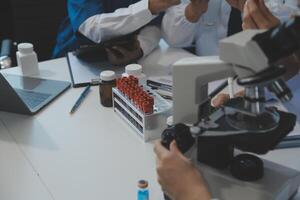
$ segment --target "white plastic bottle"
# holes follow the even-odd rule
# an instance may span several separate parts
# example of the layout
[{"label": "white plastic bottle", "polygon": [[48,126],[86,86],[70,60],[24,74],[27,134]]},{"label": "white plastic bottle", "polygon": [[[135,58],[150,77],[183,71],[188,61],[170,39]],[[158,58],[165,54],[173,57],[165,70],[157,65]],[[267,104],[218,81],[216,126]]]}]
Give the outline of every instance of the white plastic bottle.
[{"label": "white plastic bottle", "polygon": [[28,75],[35,75],[39,74],[39,70],[38,63],[37,55],[34,51],[34,48],[32,44],[28,43],[22,43],[18,45],[18,50],[16,54],[17,59],[17,63],[21,68],[23,75],[27,76]]},{"label": "white plastic bottle", "polygon": [[146,84],[147,77],[146,75],[142,73],[142,66],[138,64],[130,64],[125,67],[125,73],[122,74],[122,77],[127,77],[131,75],[139,79],[140,83],[142,84]]}]

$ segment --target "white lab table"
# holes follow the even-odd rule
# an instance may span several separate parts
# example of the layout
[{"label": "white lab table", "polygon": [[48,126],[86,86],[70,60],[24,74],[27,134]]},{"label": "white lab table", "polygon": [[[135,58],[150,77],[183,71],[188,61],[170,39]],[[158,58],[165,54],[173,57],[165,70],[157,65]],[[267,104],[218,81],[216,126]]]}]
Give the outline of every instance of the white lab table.
[{"label": "white lab table", "polygon": [[0,167],[0,199],[7,200],[49,200],[53,199],[48,189],[30,161],[16,143],[13,137],[9,133],[4,125],[0,120],[0,158],[1,162]]},{"label": "white lab table", "polygon": [[[70,116],[69,111],[74,102],[83,89],[73,89],[68,91],[48,107],[38,114],[32,117],[7,113],[0,113],[0,118],[5,124],[9,132],[14,139],[21,151],[31,164],[33,169],[38,173],[41,181],[44,185],[48,189],[55,200],[110,199],[136,199],[136,184],[139,179],[146,179],[150,182],[152,199],[158,199],[161,195],[159,187],[155,180],[155,162],[151,144],[144,144],[126,124],[116,116],[112,109],[101,107],[99,101],[98,88],[94,86],[93,90],[75,114]],[[50,79],[69,80],[67,65],[65,58],[44,63],[41,63],[41,76]],[[13,69],[9,73],[18,73],[18,69]],[[2,199],[2,192],[0,192],[0,199]]]},{"label": "white lab table", "polygon": [[[46,199],[59,200],[115,200],[119,199],[126,200],[136,200],[136,184],[139,179],[149,180],[151,200],[163,200],[162,193],[160,187],[156,181],[155,162],[152,143],[144,143],[111,109],[100,106],[99,100],[98,87],[93,87],[92,91],[74,115],[69,115],[69,111],[83,89],[70,89],[38,114],[34,116],[27,116],[3,112],[0,112],[0,199],[9,200],[42,200]],[[41,77],[50,79],[63,80],[70,80],[66,59],[58,59],[40,63]],[[265,156],[268,159],[285,165],[300,170],[300,149],[274,151]],[[7,70],[7,73],[19,74],[19,68]]]}]

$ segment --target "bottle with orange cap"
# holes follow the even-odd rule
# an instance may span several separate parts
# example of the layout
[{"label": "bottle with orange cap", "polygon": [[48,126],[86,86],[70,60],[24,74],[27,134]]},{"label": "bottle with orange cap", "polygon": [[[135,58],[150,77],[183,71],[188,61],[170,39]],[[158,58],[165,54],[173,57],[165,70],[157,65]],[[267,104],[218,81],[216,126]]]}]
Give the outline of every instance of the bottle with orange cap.
[{"label": "bottle with orange cap", "polygon": [[145,180],[142,180],[138,181],[138,187],[137,200],[149,200],[149,195],[148,182]]}]

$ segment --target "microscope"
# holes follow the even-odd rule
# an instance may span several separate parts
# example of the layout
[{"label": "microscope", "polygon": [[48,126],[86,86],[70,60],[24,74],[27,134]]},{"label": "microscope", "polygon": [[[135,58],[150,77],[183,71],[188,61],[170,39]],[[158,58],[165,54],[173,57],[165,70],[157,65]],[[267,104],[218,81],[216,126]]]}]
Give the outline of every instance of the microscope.
[{"label": "microscope", "polygon": [[[203,173],[213,197],[222,200],[263,200],[272,199],[281,200],[290,199],[297,193],[300,182],[300,172],[262,159],[257,155],[263,155],[274,149],[282,139],[292,132],[296,123],[296,116],[290,113],[284,112],[266,104],[265,90],[272,93],[282,102],[287,102],[294,96],[282,78],[285,73],[285,67],[275,64],[279,59],[289,56],[300,49],[300,17],[297,17],[271,30],[250,30],[242,32],[220,41],[220,57],[210,57],[188,58],[181,60],[174,65],[173,74],[173,120],[176,125],[165,130],[162,135],[162,143],[167,149],[171,141],[175,139],[180,150],[184,153],[194,146],[196,150],[196,158],[199,167]],[[220,108],[212,108],[210,95],[208,93],[208,83],[230,77],[236,77],[237,84],[245,88],[245,96],[231,99]]]}]

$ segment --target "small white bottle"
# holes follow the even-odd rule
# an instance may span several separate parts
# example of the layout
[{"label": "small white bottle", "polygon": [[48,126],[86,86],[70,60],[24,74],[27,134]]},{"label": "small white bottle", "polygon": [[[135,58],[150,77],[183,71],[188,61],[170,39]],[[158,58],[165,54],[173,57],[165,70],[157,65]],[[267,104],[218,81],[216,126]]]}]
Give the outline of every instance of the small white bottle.
[{"label": "small white bottle", "polygon": [[144,180],[140,180],[138,183],[138,189],[137,196],[137,200],[149,200],[149,194],[148,181]]},{"label": "small white bottle", "polygon": [[16,54],[17,59],[17,63],[21,68],[23,75],[27,76],[28,75],[37,75],[39,74],[39,70],[38,63],[37,55],[34,51],[34,48],[32,44],[28,43],[22,43],[18,45],[18,50]]},{"label": "small white bottle", "polygon": [[126,77],[130,76],[130,75],[135,77],[138,78],[141,84],[146,84],[146,82],[147,78],[145,74],[142,73],[142,66],[138,64],[130,64],[125,67],[125,73],[122,74],[122,77]]}]

